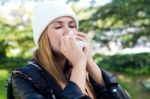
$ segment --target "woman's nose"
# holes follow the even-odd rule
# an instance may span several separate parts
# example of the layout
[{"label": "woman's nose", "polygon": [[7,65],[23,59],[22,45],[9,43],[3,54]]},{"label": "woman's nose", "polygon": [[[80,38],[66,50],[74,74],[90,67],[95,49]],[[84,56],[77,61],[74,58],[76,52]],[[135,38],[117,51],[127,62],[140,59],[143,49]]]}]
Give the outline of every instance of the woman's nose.
[{"label": "woman's nose", "polygon": [[67,35],[69,34],[70,28],[69,27],[65,27],[64,30],[64,34]]}]

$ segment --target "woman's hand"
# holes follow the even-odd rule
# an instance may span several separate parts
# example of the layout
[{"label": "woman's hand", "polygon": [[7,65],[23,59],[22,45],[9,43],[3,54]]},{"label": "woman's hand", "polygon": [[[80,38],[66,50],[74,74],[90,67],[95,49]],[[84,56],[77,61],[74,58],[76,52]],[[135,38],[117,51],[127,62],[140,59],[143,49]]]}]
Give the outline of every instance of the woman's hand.
[{"label": "woman's hand", "polygon": [[104,83],[102,75],[101,70],[98,66],[94,61],[92,57],[90,44],[88,39],[86,35],[86,34],[79,32],[77,34],[78,39],[82,40],[86,42],[87,42],[87,44],[84,49],[85,50],[83,50],[86,57],[87,63],[87,69],[86,67],[88,74],[89,72],[89,74],[93,79],[94,80],[98,83],[104,86],[105,86],[105,83]]},{"label": "woman's hand", "polygon": [[60,49],[62,54],[71,62],[73,66],[78,66],[83,65],[81,66],[86,66],[86,57],[82,50],[80,48],[76,43],[76,38],[73,36],[66,35],[62,37],[61,40],[61,45]]},{"label": "woman's hand", "polygon": [[[86,57],[87,63],[88,66],[91,62],[94,62],[93,59],[91,51],[91,47],[90,43],[86,34],[81,32],[77,32],[76,35],[76,39],[78,39],[85,42],[86,44],[86,45],[83,50],[83,51]],[[88,68],[88,67],[87,66],[87,68]]]},{"label": "woman's hand", "polygon": [[73,68],[71,74],[70,81],[72,81],[76,83],[79,87],[83,93],[85,93],[86,77],[86,57],[82,50],[81,49],[76,43],[76,41],[75,37],[66,35],[62,37],[61,40],[61,48],[60,48],[62,53],[72,64]]}]

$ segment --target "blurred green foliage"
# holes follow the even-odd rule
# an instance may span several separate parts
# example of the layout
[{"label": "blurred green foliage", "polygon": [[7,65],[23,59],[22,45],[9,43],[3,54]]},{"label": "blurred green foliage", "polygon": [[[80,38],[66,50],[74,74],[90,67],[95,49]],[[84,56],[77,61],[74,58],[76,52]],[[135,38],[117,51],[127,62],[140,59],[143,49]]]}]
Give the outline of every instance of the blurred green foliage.
[{"label": "blurred green foliage", "polygon": [[[90,31],[95,31],[96,33],[93,38],[95,40],[99,42],[104,42],[102,43],[106,44],[115,39],[116,40],[119,39],[122,43],[124,48],[127,47],[134,47],[138,40],[142,38],[144,38],[145,42],[150,42],[150,8],[149,10],[150,1],[148,0],[112,0],[112,2],[100,7],[99,6],[95,7],[90,7],[87,9],[83,9],[84,13],[87,13],[81,21],[80,24],[80,30],[87,32]],[[106,35],[105,33],[109,31],[113,31],[115,33],[109,38],[105,37]],[[121,35],[119,35],[115,38],[112,36],[117,35],[117,31],[121,33],[122,31],[126,32],[125,34]],[[128,28],[132,28],[136,30],[134,31],[128,31]],[[83,16],[83,14],[80,15]]]},{"label": "blurred green foliage", "polygon": [[16,57],[9,57],[11,58],[5,57],[0,57],[0,69],[10,69],[11,70],[16,68],[25,66],[28,62],[30,60],[28,58]]},{"label": "blurred green foliage", "polygon": [[[93,2],[92,5],[87,8],[78,9],[78,7],[74,7],[75,10],[80,19],[80,23],[79,30],[85,32],[87,32],[94,31],[93,35],[94,35],[92,39],[95,41],[102,43],[107,46],[109,42],[114,41],[120,40],[123,46],[123,48],[130,47],[134,47],[138,40],[142,38],[144,38],[144,42],[149,42],[150,38],[150,8],[149,10],[150,1],[148,0],[111,0],[113,1],[103,6],[94,6]],[[9,67],[13,67],[22,66],[26,61],[32,54],[34,49],[34,44],[32,38],[32,32],[31,21],[32,13],[22,6],[18,6],[20,7],[16,9],[11,9],[11,13],[8,14],[13,17],[13,21],[11,21],[6,17],[2,15],[2,12],[0,12],[0,68]],[[108,66],[109,64],[111,68],[116,68],[116,70],[125,71],[131,71],[137,69],[141,70],[140,73],[142,73],[147,74],[149,66],[149,54],[137,54],[135,55],[120,55],[108,56],[96,57],[95,55],[95,60],[98,60],[102,58],[103,60],[99,61],[99,64],[102,64]],[[112,36],[116,35],[118,30],[120,32],[124,30],[125,30],[126,33],[115,37],[107,37],[105,33],[109,31],[115,31],[112,33],[114,33]],[[130,27],[131,27],[135,29],[137,31],[128,31],[126,30]],[[74,3],[80,1],[78,0],[67,0],[68,4],[70,1]],[[4,0],[3,1],[3,3],[1,0],[1,5],[5,4]],[[25,2],[23,0],[22,4]],[[43,0],[38,0],[41,1]],[[95,3],[96,5],[96,0]],[[126,68],[125,70],[123,69]]]},{"label": "blurred green foliage", "polygon": [[[12,12],[7,15],[11,17],[12,18],[8,18],[4,16],[6,15],[1,13],[3,12],[0,12],[0,47],[0,57],[14,57],[19,56],[26,57],[30,56],[29,53],[33,47],[32,33],[31,20],[31,15],[32,15],[30,11],[28,11],[24,8],[20,6],[18,9],[10,9],[11,11]],[[18,50],[18,53],[15,52],[15,50]]]},{"label": "blurred green foliage", "polygon": [[6,96],[6,85],[9,73],[9,71],[7,70],[1,70],[0,68],[0,99],[7,99]]},{"label": "blurred green foliage", "polygon": [[150,53],[141,53],[137,54],[130,54],[118,55],[120,54],[116,55],[105,55],[95,54],[94,57],[95,60],[100,67],[103,67],[107,69],[111,69],[116,71],[125,72],[133,74],[150,74]]}]

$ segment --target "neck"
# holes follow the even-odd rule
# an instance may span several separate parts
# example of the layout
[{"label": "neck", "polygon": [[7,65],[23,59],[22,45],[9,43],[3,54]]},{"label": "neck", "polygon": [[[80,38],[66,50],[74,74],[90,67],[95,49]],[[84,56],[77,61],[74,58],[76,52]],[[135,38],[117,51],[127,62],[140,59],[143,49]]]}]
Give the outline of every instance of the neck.
[{"label": "neck", "polygon": [[57,61],[62,69],[63,67],[64,69],[64,66],[66,62],[67,59],[66,58],[63,54],[59,53],[56,53],[55,51],[55,56]]}]

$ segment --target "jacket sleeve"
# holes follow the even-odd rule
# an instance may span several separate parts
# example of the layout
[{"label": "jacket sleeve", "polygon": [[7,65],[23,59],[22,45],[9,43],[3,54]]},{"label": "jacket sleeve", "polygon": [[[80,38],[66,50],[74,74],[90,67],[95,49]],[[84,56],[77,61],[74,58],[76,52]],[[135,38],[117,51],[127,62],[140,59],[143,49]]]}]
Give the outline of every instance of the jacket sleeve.
[{"label": "jacket sleeve", "polygon": [[15,99],[90,99],[90,98],[82,93],[80,89],[74,82],[70,81],[64,89],[60,94],[60,96],[55,98],[49,97],[48,98],[44,95],[38,92],[38,90],[33,86],[32,82],[28,80],[23,77],[19,76],[15,76],[17,77],[12,78],[12,83],[13,95]]},{"label": "jacket sleeve", "polygon": [[64,89],[61,94],[61,97],[63,97],[63,99],[89,99],[91,98],[83,94],[81,90],[77,85],[77,84],[71,81],[70,81]]},{"label": "jacket sleeve", "polygon": [[97,83],[90,77],[89,78],[91,83],[93,87],[93,89],[97,98],[98,99],[131,99],[131,98],[127,92],[128,91],[124,91],[120,85],[118,84],[116,79],[114,75],[113,74],[102,69],[101,68],[102,74],[102,76],[105,83],[105,87]]}]

